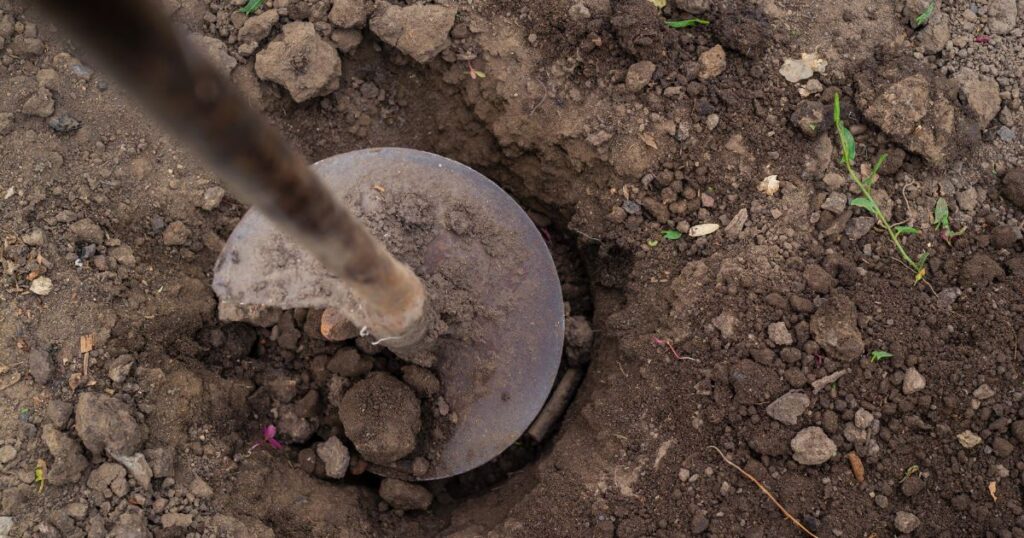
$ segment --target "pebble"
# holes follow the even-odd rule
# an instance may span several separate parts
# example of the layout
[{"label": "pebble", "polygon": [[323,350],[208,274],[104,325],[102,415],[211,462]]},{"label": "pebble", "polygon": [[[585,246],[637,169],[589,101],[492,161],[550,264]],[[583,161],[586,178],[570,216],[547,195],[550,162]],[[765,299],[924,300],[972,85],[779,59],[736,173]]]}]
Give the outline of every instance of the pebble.
[{"label": "pebble", "polygon": [[854,418],[854,423],[856,427],[863,429],[867,429],[871,424],[875,417],[868,411],[862,408],[856,411]]},{"label": "pebble", "polygon": [[348,448],[342,444],[337,437],[331,436],[328,440],[316,446],[316,454],[325,463],[325,473],[329,478],[340,479],[344,477],[348,468],[351,459]]},{"label": "pebble", "polygon": [[775,322],[768,325],[768,335],[770,340],[775,344],[779,346],[789,346],[793,344],[794,340],[792,335],[784,322]]},{"label": "pebble", "polygon": [[[342,64],[336,48],[318,35],[313,23],[303,21],[289,23],[283,26],[281,36],[269,44],[255,56],[255,72],[258,78],[275,82],[285,87],[294,101],[300,103],[315,97],[329,94],[339,88]],[[296,69],[294,65],[303,65],[301,70]]]},{"label": "pebble", "polygon": [[698,60],[700,67],[698,76],[702,80],[706,80],[716,78],[724,72],[727,66],[727,59],[725,51],[721,45],[716,46],[700,54]]},{"label": "pebble", "polygon": [[10,516],[0,516],[0,537],[5,537],[10,535],[13,530],[15,522],[14,518]]},{"label": "pebble", "polygon": [[379,493],[381,498],[395,509],[408,510],[426,510],[432,502],[434,496],[425,487],[396,479],[386,478],[381,482]]},{"label": "pebble", "polygon": [[202,197],[201,208],[207,211],[211,211],[220,205],[225,195],[225,190],[218,186],[214,186],[205,190]]},{"label": "pebble", "polygon": [[766,407],[766,412],[770,417],[784,424],[791,425],[796,425],[800,417],[807,409],[810,405],[810,398],[805,394],[799,391],[790,391],[778,398]]},{"label": "pebble", "polygon": [[1000,139],[1006,142],[1011,142],[1016,139],[1016,135],[1015,131],[1011,128],[1007,126],[1002,126],[997,130],[997,134]]},{"label": "pebble", "polygon": [[917,516],[908,512],[900,511],[896,513],[894,523],[897,530],[902,533],[907,534],[912,533],[920,526],[921,522]]},{"label": "pebble", "polygon": [[793,457],[799,464],[810,466],[819,465],[828,461],[837,454],[837,446],[819,426],[814,426],[802,429],[790,442],[790,446],[793,451]]},{"label": "pebble", "polygon": [[902,391],[904,395],[909,395],[924,389],[926,386],[926,381],[924,377],[917,369],[912,367],[905,372],[902,387]]},{"label": "pebble", "polygon": [[997,392],[987,384],[982,384],[973,392],[973,396],[979,400],[985,400],[993,397]]},{"label": "pebble", "polygon": [[973,448],[980,444],[983,440],[976,434],[970,430],[966,430],[957,435],[958,442],[964,447],[968,449]]},{"label": "pebble", "polygon": [[167,529],[177,527],[189,527],[192,523],[193,517],[191,514],[173,513],[168,513],[161,516],[160,521],[163,528]]},{"label": "pebble", "polygon": [[419,4],[404,6],[396,6],[386,2],[382,7],[375,11],[369,22],[370,30],[383,41],[397,48],[420,63],[426,63],[448,48],[451,42],[449,34],[455,23],[457,8],[448,6]]},{"label": "pebble", "polygon": [[182,221],[174,221],[168,225],[164,230],[162,236],[163,243],[168,246],[182,246],[188,244],[191,235],[191,231]]},{"label": "pebble", "polygon": [[692,534],[700,534],[704,532],[708,529],[710,522],[707,517],[703,512],[696,512],[693,516],[690,523],[690,530]]},{"label": "pebble", "polygon": [[61,114],[51,117],[46,124],[55,132],[61,134],[65,134],[73,132],[80,128],[80,122],[73,117],[66,113],[61,113]]},{"label": "pebble", "polygon": [[39,276],[31,282],[29,289],[33,294],[40,296],[48,296],[52,291],[54,286],[52,280],[45,276]]},{"label": "pebble", "polygon": [[656,70],[656,66],[653,62],[644,60],[633,64],[628,68],[625,79],[625,86],[628,92],[638,93],[644,89],[651,80]]},{"label": "pebble", "polygon": [[0,465],[6,464],[13,460],[17,455],[18,451],[14,446],[6,445],[0,448]]}]

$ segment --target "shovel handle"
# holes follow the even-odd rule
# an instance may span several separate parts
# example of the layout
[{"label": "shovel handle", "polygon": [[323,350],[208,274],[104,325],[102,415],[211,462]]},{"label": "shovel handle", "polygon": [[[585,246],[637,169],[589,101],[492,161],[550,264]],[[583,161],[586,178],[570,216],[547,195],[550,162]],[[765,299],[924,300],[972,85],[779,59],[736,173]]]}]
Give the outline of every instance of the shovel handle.
[{"label": "shovel handle", "polygon": [[224,76],[188,44],[159,6],[148,0],[107,0],[100,3],[70,0],[36,0],[39,4],[66,28],[70,28],[126,87],[133,91],[153,114],[205,159],[237,199],[254,206],[316,256],[323,265],[345,283],[358,303],[358,312],[346,312],[357,325],[364,326],[375,336],[386,340],[389,348],[407,348],[419,342],[424,335],[428,308],[424,286],[408,266],[396,260],[347,209],[338,203],[300,155],[267,120],[252,110]]}]

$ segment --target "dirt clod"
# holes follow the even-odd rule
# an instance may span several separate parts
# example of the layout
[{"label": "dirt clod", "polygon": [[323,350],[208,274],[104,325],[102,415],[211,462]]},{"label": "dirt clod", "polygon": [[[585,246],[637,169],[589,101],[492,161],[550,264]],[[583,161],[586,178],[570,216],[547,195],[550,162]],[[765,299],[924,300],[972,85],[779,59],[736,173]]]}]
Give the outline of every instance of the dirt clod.
[{"label": "dirt clod", "polygon": [[396,479],[387,478],[382,481],[380,486],[379,493],[381,498],[395,509],[408,510],[425,510],[430,507],[433,500],[433,496],[425,487],[403,481]]},{"label": "dirt clod", "polygon": [[358,452],[370,462],[381,464],[392,463],[410,454],[416,448],[416,438],[421,428],[420,402],[411,388],[392,376],[381,372],[374,372],[348,390],[343,397],[340,408],[340,417],[345,429],[346,436],[353,442]]},{"label": "dirt clod", "polygon": [[856,308],[852,300],[843,295],[834,295],[822,304],[811,318],[810,329],[816,340],[824,349],[828,353],[834,357],[846,360],[851,360],[863,354],[865,347],[860,331],[857,325]]},{"label": "dirt clod", "polygon": [[383,1],[369,21],[370,30],[383,41],[397,48],[420,63],[426,63],[450,46],[449,34],[455,22],[456,8],[432,4],[416,4],[400,7]]},{"label": "dirt clod", "polygon": [[81,395],[75,409],[75,430],[85,447],[96,457],[101,457],[105,452],[122,455],[135,453],[141,446],[147,435],[146,427],[135,420],[128,405],[119,400],[104,394],[89,392]]},{"label": "dirt clod", "polygon": [[270,43],[256,55],[255,72],[260,79],[273,81],[285,87],[294,101],[300,103],[315,97],[325,95],[338,89],[342,66],[337,50],[317,34],[314,25],[308,22],[291,22],[282,27],[282,36]]}]

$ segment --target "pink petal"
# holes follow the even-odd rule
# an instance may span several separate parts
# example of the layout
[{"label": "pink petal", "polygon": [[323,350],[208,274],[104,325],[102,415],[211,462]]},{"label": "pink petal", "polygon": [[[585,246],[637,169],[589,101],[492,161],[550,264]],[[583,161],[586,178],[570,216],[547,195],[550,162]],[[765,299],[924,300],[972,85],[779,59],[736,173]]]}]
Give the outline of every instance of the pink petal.
[{"label": "pink petal", "polygon": [[283,445],[277,440],[273,438],[271,438],[267,441],[273,449],[282,449]]},{"label": "pink petal", "polygon": [[264,439],[268,441],[274,438],[277,430],[273,424],[265,426],[262,432]]}]

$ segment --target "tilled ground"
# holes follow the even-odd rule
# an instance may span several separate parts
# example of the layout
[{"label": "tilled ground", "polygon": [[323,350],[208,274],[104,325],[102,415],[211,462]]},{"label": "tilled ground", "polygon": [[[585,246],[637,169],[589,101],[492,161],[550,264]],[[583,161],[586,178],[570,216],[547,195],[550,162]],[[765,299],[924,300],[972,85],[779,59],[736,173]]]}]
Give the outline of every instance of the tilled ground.
[{"label": "tilled ground", "polygon": [[[781,536],[803,535],[751,482],[726,464],[712,446],[761,482],[816,536],[1024,536],[1024,241],[1024,111],[1024,17],[1014,0],[942,1],[923,28],[912,28],[928,1],[676,0],[660,10],[646,0],[436,2],[426,5],[348,0],[269,0],[250,17],[238,12],[242,1],[172,0],[164,4],[251,100],[312,160],[363,147],[402,146],[437,152],[479,169],[518,198],[551,241],[574,322],[569,365],[587,374],[557,433],[539,445],[525,439],[484,470],[417,489],[373,478],[354,457],[342,477],[330,382],[365,375],[313,358],[333,353],[315,331],[317,312],[290,312],[249,324],[221,322],[210,284],[214,260],[244,210],[186,150],[160,132],[75,44],[20,2],[0,0],[0,403],[0,536]],[[921,230],[902,239],[912,255],[929,252],[925,282],[918,284],[869,214],[849,203],[857,194],[841,167],[831,105],[836,93],[857,146],[858,167],[888,153],[873,194],[892,221]],[[957,238],[932,226],[933,210],[942,197]],[[284,449],[261,441],[267,423],[277,423]],[[694,16],[711,23],[674,30],[663,23]],[[402,366],[377,359],[376,368],[399,372]]]}]

